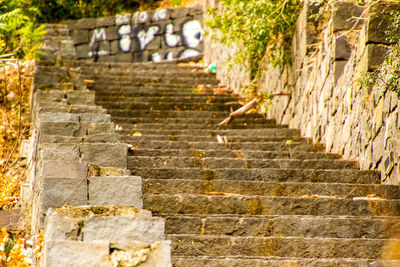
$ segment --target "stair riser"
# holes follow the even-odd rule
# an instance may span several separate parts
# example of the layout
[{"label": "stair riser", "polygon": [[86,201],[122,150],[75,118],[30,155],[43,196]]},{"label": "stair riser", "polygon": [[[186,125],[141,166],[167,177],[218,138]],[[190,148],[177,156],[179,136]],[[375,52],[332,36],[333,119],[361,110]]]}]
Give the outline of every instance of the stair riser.
[{"label": "stair riser", "polygon": [[143,191],[147,194],[159,193],[164,195],[169,194],[208,194],[211,192],[221,192],[231,194],[249,195],[278,196],[299,197],[307,195],[328,196],[336,196],[341,198],[366,197],[373,194],[386,199],[400,199],[400,192],[396,186],[384,185],[362,185],[318,183],[271,183],[252,181],[237,181],[233,184],[232,182],[225,180],[209,181],[182,179],[145,179],[143,182]]},{"label": "stair riser", "polygon": [[101,102],[97,102],[96,104],[105,108],[110,109],[114,109],[139,110],[175,110],[180,111],[178,110],[208,111],[226,111],[228,116],[231,108],[235,110],[241,107],[239,104],[226,105],[224,104],[218,104],[208,105],[204,103],[197,104],[187,103],[129,103],[123,102],[125,103]]},{"label": "stair riser", "polygon": [[302,198],[272,197],[261,196],[257,197],[235,196],[219,196],[187,195],[144,195],[144,208],[151,210],[157,214],[169,213],[184,214],[232,214],[265,215],[316,215],[323,216],[327,215],[368,216],[400,216],[400,200],[380,201],[354,200],[350,199]]},{"label": "stair riser", "polygon": [[205,217],[183,216],[166,216],[166,234],[182,234],[211,235],[242,236],[273,237],[293,237],[316,238],[362,238],[375,239],[400,238],[400,219],[372,219],[348,217],[340,218],[325,218],[321,217],[317,218],[312,217],[290,216],[282,216],[278,217],[274,216],[244,217]]},{"label": "stair riser", "polygon": [[[117,117],[112,119],[114,123],[121,124],[127,124],[150,123],[155,123],[160,124],[158,123],[173,124],[193,124],[201,126],[205,125],[210,126],[217,126],[222,120],[222,118],[215,119],[205,118],[137,118],[139,117],[131,118]],[[252,124],[265,125],[267,124],[272,125],[274,122],[274,120],[268,120],[261,118],[240,118],[242,119],[235,120],[230,124],[235,125],[247,125]]]}]

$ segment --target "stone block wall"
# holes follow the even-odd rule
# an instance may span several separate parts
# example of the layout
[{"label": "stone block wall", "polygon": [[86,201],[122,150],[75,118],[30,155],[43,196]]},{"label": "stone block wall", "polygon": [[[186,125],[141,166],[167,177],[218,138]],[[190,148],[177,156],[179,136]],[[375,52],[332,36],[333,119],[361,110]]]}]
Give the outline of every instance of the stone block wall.
[{"label": "stone block wall", "polygon": [[133,14],[121,14],[114,17],[108,17],[96,19],[83,19],[67,23],[70,28],[77,59],[93,59],[97,61],[116,62],[134,62],[170,60],[186,58],[197,57],[201,55],[203,51],[203,8],[199,7],[168,9],[162,9],[150,11],[137,12]]},{"label": "stone block wall", "polygon": [[[333,10],[325,15],[318,21],[311,20],[310,15],[316,7],[306,4],[300,16],[293,42],[292,50],[293,60],[292,65],[284,68],[273,67],[265,61],[263,75],[259,83],[259,90],[268,93],[290,92],[291,96],[274,97],[267,113],[268,117],[276,119],[278,123],[287,124],[293,128],[299,128],[304,136],[311,138],[314,142],[325,143],[327,152],[342,154],[345,158],[359,160],[362,169],[379,169],[382,173],[382,183],[400,184],[400,142],[399,99],[396,93],[390,92],[382,95],[382,89],[377,85],[367,89],[357,82],[363,73],[376,70],[383,61],[387,50],[387,42],[384,33],[386,23],[381,13],[385,10],[385,6],[378,6],[378,16],[370,16],[370,11],[349,2],[335,2]],[[224,76],[237,80],[233,84],[245,84],[246,80],[239,76],[235,78],[235,72],[226,72]],[[206,50],[205,58],[216,58]],[[232,88],[239,92],[241,88]],[[363,19],[356,19],[362,15]]]}]

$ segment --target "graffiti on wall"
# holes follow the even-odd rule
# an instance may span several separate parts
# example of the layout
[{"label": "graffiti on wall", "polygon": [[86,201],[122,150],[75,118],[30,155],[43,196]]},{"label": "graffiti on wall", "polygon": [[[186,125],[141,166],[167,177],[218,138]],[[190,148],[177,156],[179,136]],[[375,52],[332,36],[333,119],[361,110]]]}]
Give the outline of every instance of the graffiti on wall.
[{"label": "graffiti on wall", "polygon": [[[141,55],[145,55],[145,61],[151,61],[172,60],[178,58],[184,58],[198,56],[201,52],[201,44],[203,41],[203,27],[201,21],[190,16],[182,17],[178,19],[170,19],[169,9],[161,9],[154,12],[137,12],[133,14],[122,14],[115,17],[115,27],[118,38],[118,50],[122,53],[135,53]],[[103,27],[94,29],[91,34],[89,46],[90,46],[89,57],[96,57],[108,55],[109,51],[106,50],[107,35],[108,31]]]}]

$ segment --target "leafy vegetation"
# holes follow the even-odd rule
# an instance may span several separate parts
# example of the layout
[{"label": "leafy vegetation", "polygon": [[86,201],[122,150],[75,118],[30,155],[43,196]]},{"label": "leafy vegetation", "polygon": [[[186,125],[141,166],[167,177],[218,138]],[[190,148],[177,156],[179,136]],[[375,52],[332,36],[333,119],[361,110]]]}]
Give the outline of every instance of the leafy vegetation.
[{"label": "leafy vegetation", "polygon": [[221,0],[222,10],[209,9],[208,11],[212,18],[206,22],[207,27],[218,31],[212,36],[224,44],[238,44],[239,48],[237,53],[232,58],[234,64],[247,64],[252,78],[256,77],[261,63],[264,56],[274,65],[282,65],[290,63],[290,43],[295,29],[295,25],[301,10],[302,4],[302,0],[287,0],[283,1],[265,0],[250,0],[246,1],[236,0]]}]

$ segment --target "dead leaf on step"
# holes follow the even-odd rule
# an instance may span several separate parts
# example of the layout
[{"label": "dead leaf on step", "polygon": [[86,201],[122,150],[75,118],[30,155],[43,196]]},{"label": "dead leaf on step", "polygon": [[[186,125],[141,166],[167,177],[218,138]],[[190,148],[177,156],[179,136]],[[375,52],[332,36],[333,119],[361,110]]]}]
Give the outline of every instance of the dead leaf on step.
[{"label": "dead leaf on step", "polygon": [[142,136],[142,133],[138,132],[135,132],[130,135],[132,136]]},{"label": "dead leaf on step", "polygon": [[221,196],[240,196],[240,194],[227,193],[223,192],[207,192],[204,194],[208,195]]},{"label": "dead leaf on step", "polygon": [[134,151],[140,150],[139,149],[139,147],[137,146],[134,147],[133,146],[129,147],[129,150]]}]

